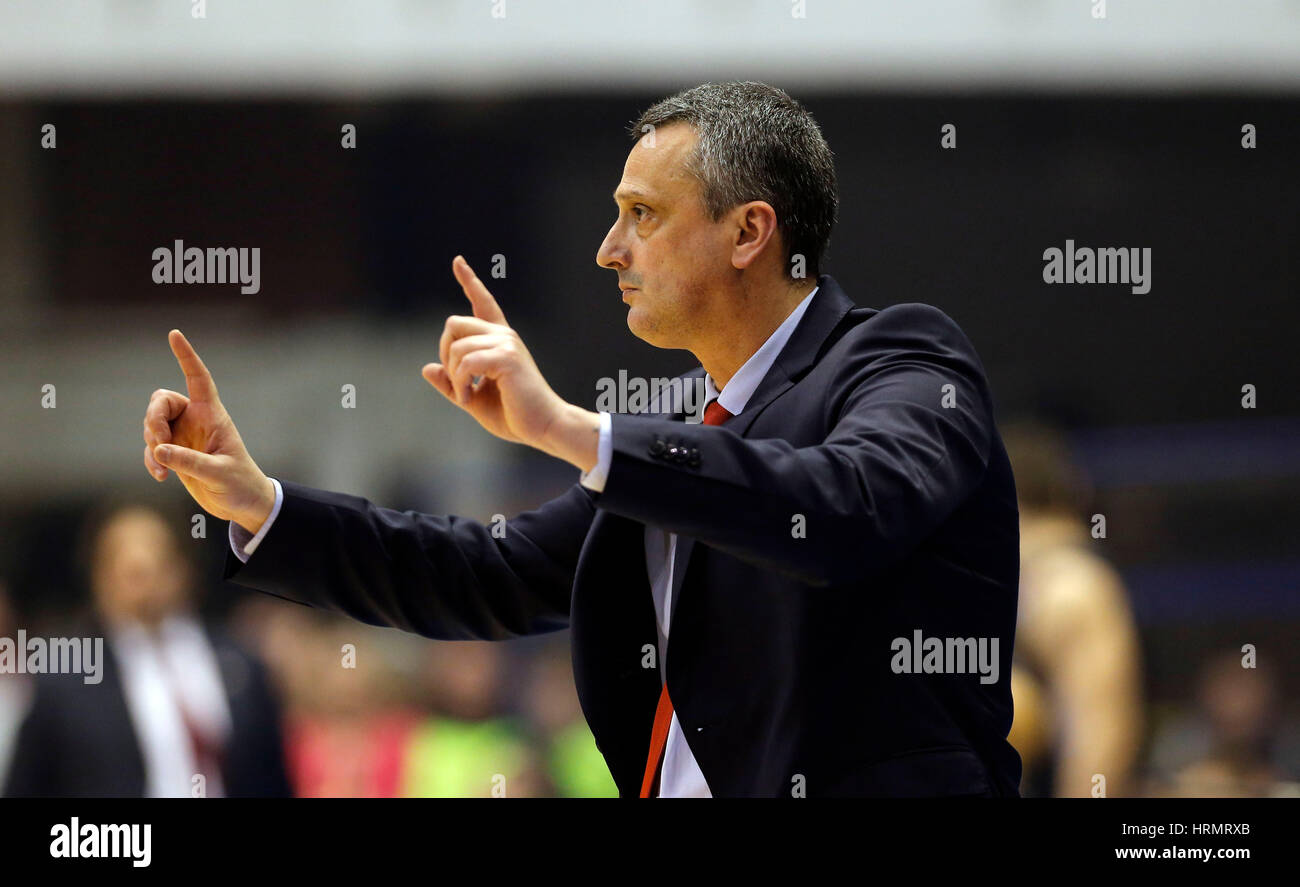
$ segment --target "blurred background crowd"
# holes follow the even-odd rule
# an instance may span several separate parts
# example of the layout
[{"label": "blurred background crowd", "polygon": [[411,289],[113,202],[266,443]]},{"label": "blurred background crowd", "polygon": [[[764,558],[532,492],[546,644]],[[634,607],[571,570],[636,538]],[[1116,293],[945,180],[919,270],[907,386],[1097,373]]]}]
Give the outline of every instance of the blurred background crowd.
[{"label": "blurred background crowd", "polygon": [[[269,597],[247,595],[213,613],[200,606],[188,535],[177,531],[174,520],[186,517],[141,503],[115,502],[96,509],[85,528],[87,604],[44,626],[61,637],[104,637],[103,676],[89,685],[82,674],[0,674],[0,760],[6,795],[193,795],[192,773],[204,775],[203,796],[450,797],[609,796],[618,794],[578,708],[565,636],[510,643],[471,642],[439,643],[367,626]],[[16,637],[17,623],[7,595],[0,597],[0,636]]]},{"label": "blurred background crowd", "polygon": [[[1300,320],[1300,176],[1300,10],[1289,4],[1129,3],[1024,2],[865,2],[771,3],[615,4],[442,1],[419,4],[220,3],[197,19],[185,3],[87,1],[82,4],[4,4],[0,18],[0,637],[104,637],[104,678],[0,673],[0,779],[7,794],[193,795],[198,773],[204,794],[330,796],[611,796],[615,790],[577,705],[565,633],[496,643],[431,641],[349,621],[222,582],[226,524],[194,525],[194,507],[174,479],[159,487],[142,468],[139,423],[152,390],[183,387],[165,336],[179,326],[204,357],[254,459],[271,476],[364,496],[381,505],[492,521],[561,494],[577,471],[488,436],[419,378],[448,314],[465,310],[449,261],[460,252],[480,271],[559,395],[592,408],[601,377],[675,375],[694,366],[688,354],[655,351],[629,334],[613,274],[594,265],[629,142],[623,128],[653,100],[704,79],[758,78],[787,89],[816,115],[836,156],[841,206],[825,267],[859,304],[934,303],[961,324],[983,358],[1015,469],[1022,513],[1022,579],[1013,689],[1026,795],[1296,795],[1300,790],[1300,380],[1291,339]],[[1152,248],[1152,289],[1044,284],[1042,253],[1070,239],[1082,246]],[[174,244],[261,249],[261,287],[153,283],[153,250]],[[944,124],[955,126],[955,148],[940,147]]]},{"label": "blurred background crowd", "polygon": [[[204,774],[203,795],[321,797],[606,797],[617,793],[577,705],[565,633],[505,642],[437,642],[361,624],[282,600],[222,586],[216,603],[196,568],[190,520],[182,510],[126,500],[101,503],[89,511],[76,546],[77,571],[88,593],[84,602],[36,622],[20,622],[10,594],[0,586],[0,637],[40,635],[106,638],[102,677],[89,685],[81,674],[0,674],[0,783],[10,796],[193,795],[192,773]],[[1013,684],[1017,712],[1011,738],[1025,764],[1022,795],[1087,796],[1100,792],[1106,796],[1300,796],[1300,724],[1272,655],[1245,669],[1246,656],[1226,639],[1215,644],[1188,675],[1180,698],[1153,700],[1148,657],[1123,575],[1098,550],[1084,506],[1095,495],[1060,434],[1041,424],[1013,423],[1004,431],[1017,474],[1022,520],[1022,581]]]}]

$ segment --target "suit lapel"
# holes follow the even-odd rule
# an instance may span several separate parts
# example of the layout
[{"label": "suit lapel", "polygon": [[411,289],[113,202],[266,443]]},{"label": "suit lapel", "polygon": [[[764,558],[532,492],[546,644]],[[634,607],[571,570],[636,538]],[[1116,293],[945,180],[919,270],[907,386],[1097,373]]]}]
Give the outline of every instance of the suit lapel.
[{"label": "suit lapel", "polygon": [[819,278],[817,291],[796,328],[740,414],[729,420],[725,427],[743,437],[761,412],[773,401],[794,385],[818,360],[831,333],[854,305],[830,275],[823,275]]}]

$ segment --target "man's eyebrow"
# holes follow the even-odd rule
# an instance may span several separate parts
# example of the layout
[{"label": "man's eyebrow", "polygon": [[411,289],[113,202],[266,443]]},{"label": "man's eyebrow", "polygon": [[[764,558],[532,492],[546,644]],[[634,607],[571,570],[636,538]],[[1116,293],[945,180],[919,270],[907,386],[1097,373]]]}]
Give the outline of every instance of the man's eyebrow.
[{"label": "man's eyebrow", "polygon": [[627,188],[629,189],[616,189],[612,196],[616,203],[621,199],[626,199],[643,198],[648,199],[650,195],[636,189]]}]

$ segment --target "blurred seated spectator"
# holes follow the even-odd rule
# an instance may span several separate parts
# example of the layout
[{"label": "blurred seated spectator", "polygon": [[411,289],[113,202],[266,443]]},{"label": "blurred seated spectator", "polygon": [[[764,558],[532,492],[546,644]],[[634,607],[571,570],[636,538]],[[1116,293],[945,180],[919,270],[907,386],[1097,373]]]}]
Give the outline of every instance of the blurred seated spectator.
[{"label": "blurred seated spectator", "polygon": [[1197,686],[1197,711],[1189,717],[1175,719],[1162,730],[1151,755],[1156,773],[1152,793],[1165,796],[1196,797],[1250,797],[1295,796],[1298,790],[1297,775],[1282,758],[1279,701],[1275,673],[1265,664],[1245,668],[1243,653],[1230,650],[1209,660],[1202,669]]}]

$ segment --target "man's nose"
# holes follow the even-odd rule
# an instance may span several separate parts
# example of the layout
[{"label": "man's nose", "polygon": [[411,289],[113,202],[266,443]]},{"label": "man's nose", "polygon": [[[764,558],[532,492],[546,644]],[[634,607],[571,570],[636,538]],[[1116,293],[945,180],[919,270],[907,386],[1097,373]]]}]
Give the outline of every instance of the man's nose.
[{"label": "man's nose", "polygon": [[616,235],[617,226],[613,226],[607,234],[598,250],[596,257],[597,264],[602,267],[612,269],[627,268],[626,250],[619,242]]}]

